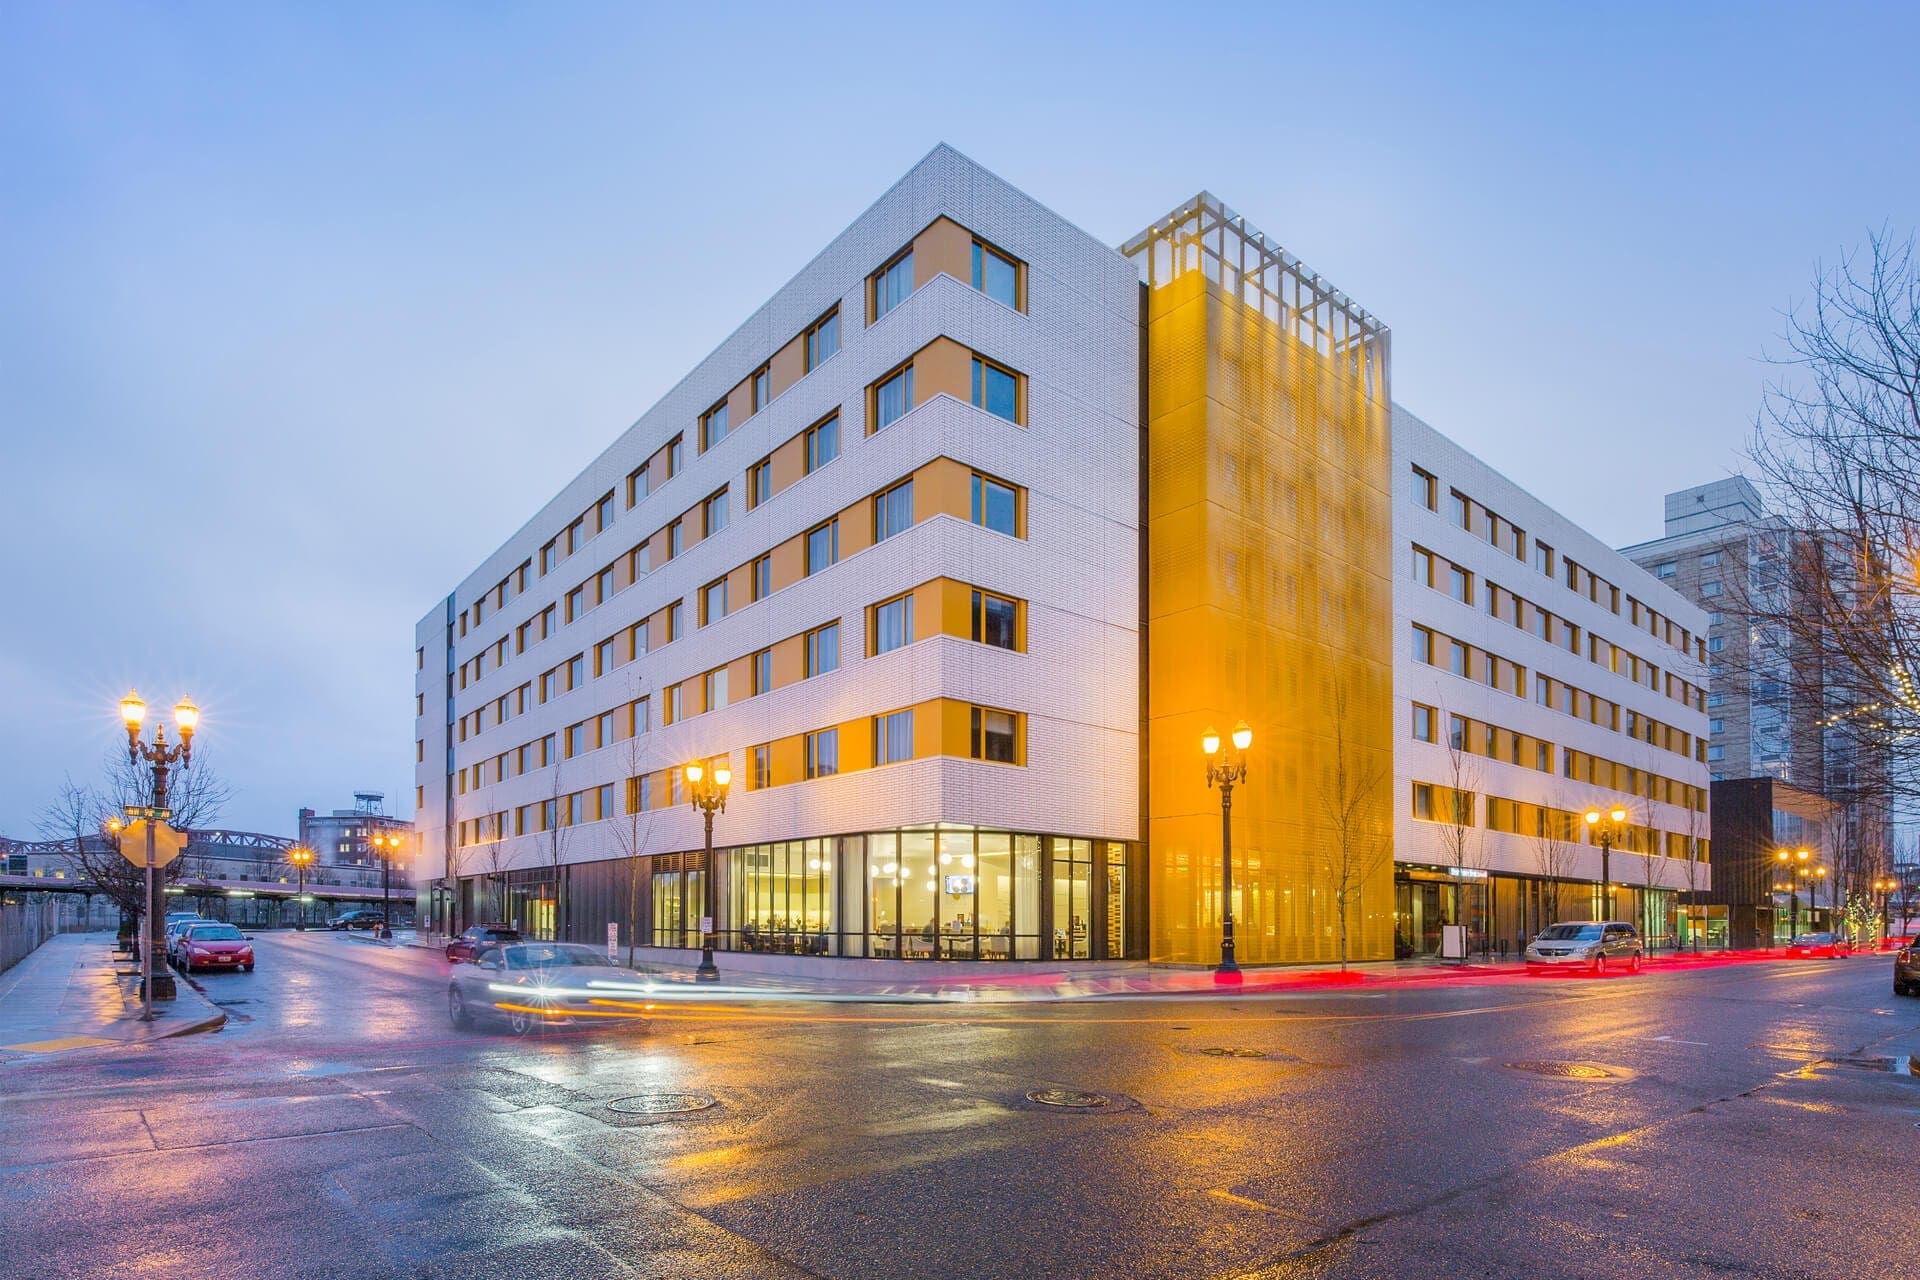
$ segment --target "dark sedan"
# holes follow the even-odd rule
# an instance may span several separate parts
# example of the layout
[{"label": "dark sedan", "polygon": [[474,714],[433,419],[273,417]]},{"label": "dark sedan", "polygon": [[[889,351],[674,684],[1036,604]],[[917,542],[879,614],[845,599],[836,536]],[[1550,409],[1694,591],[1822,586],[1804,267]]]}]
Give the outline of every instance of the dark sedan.
[{"label": "dark sedan", "polygon": [[484,947],[471,965],[456,966],[448,990],[449,1014],[455,1028],[467,1029],[482,1019],[500,1021],[516,1034],[524,1034],[538,1027],[590,1020],[644,1021],[650,1005],[652,983],[644,974],[618,966],[601,951],[580,944],[535,942]]},{"label": "dark sedan", "polygon": [[1920,937],[1910,940],[1896,952],[1893,976],[1893,993],[1898,996],[1908,996],[1920,994]]},{"label": "dark sedan", "polygon": [[518,930],[506,924],[471,926],[445,945],[446,958],[451,962],[473,961],[481,950],[489,946],[521,942],[521,935]]}]

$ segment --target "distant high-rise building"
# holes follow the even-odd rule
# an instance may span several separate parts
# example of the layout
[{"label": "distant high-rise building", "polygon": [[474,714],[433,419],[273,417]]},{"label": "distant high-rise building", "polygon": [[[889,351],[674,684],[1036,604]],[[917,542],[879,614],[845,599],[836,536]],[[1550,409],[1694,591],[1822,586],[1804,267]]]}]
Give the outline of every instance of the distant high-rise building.
[{"label": "distant high-rise building", "polygon": [[[400,833],[409,837],[407,852],[411,853],[412,822],[386,814],[384,807],[384,793],[358,790],[354,796],[354,806],[349,809],[335,809],[323,815],[308,807],[298,810],[298,842],[314,851],[317,862],[326,864],[376,866],[380,861],[368,839],[376,833]],[[410,860],[395,863],[394,870],[400,872],[410,865]]]}]

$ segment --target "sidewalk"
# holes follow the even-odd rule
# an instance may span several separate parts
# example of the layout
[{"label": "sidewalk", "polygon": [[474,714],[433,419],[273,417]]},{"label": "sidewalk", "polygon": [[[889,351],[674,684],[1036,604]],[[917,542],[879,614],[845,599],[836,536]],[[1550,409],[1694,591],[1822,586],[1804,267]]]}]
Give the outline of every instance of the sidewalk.
[{"label": "sidewalk", "polygon": [[177,980],[178,999],[155,1004],[155,1021],[140,1022],[138,968],[115,958],[112,932],[58,934],[0,977],[0,1062],[94,1046],[139,1043],[214,1029],[224,1024],[227,1016],[182,978]]}]

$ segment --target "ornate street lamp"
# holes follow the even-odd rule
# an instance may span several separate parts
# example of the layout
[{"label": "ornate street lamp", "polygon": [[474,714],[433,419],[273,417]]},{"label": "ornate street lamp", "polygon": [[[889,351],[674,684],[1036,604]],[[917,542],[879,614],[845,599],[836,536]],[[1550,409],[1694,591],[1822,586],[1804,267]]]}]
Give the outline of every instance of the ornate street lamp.
[{"label": "ornate street lamp", "polygon": [[287,860],[296,870],[298,880],[297,899],[300,909],[296,929],[304,931],[307,926],[306,877],[315,857],[313,850],[304,846],[295,845],[287,851]]},{"label": "ornate street lamp", "polygon": [[119,705],[128,740],[129,761],[136,766],[144,760],[152,767],[150,805],[128,807],[128,816],[146,820],[145,892],[146,936],[140,950],[143,994],[142,1021],[153,1020],[152,1001],[176,999],[175,983],[164,967],[156,974],[153,962],[156,951],[164,952],[164,910],[156,873],[155,824],[172,816],[167,804],[167,783],[171,767],[187,768],[190,764],[192,740],[197,727],[198,709],[189,699],[182,698],[172,712],[179,739],[178,745],[167,744],[164,724],[156,724],[154,739],[150,744],[141,741],[140,732],[148,707],[132,689]]},{"label": "ornate street lamp", "polygon": [[390,870],[392,858],[399,856],[403,838],[396,832],[376,832],[368,838],[376,856],[380,858],[382,871],[383,908],[381,925],[377,935],[381,938],[390,940],[392,936],[390,898]]},{"label": "ornate street lamp", "polygon": [[1796,850],[1781,849],[1776,851],[1776,860],[1781,866],[1789,882],[1784,886],[1776,885],[1776,890],[1788,892],[1790,896],[1790,915],[1789,944],[1797,937],[1798,899],[1798,882],[1809,874],[1808,865],[1812,852],[1803,848]]},{"label": "ornate street lamp", "polygon": [[1599,843],[1602,855],[1601,912],[1608,917],[1612,917],[1610,870],[1610,852],[1623,832],[1629,815],[1625,807],[1616,804],[1604,816],[1608,821],[1603,825],[1603,814],[1598,808],[1586,811],[1584,819],[1592,835]]},{"label": "ornate street lamp", "polygon": [[1223,876],[1221,960],[1215,974],[1225,977],[1237,976],[1241,971],[1237,963],[1234,930],[1231,843],[1231,798],[1234,784],[1244,782],[1247,775],[1245,753],[1250,746],[1254,734],[1244,719],[1236,724],[1231,736],[1233,753],[1223,755],[1221,738],[1211,725],[1202,736],[1202,749],[1207,760],[1206,775],[1209,788],[1218,786],[1221,796]]},{"label": "ornate street lamp", "polygon": [[717,927],[717,903],[715,870],[713,862],[713,824],[715,813],[724,811],[731,771],[725,763],[717,764],[709,769],[696,761],[683,766],[690,802],[703,813],[704,830],[702,958],[695,975],[698,980],[714,981],[720,977],[714,958],[714,931]]},{"label": "ornate street lamp", "polygon": [[1880,896],[1882,923],[1882,940],[1890,936],[1890,901],[1893,894],[1899,887],[1899,882],[1891,877],[1875,878],[1872,887],[1874,892]]}]

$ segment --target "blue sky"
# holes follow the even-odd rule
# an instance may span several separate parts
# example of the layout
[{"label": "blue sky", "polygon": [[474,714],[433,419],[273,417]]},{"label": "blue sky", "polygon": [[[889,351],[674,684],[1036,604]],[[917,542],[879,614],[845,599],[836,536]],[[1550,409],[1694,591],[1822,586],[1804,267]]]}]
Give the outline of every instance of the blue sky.
[{"label": "blue sky", "polygon": [[63,773],[90,779],[115,741],[114,700],[133,682],[157,703],[189,691],[203,706],[206,754],[237,789],[228,825],[288,833],[298,806],[335,807],[368,786],[411,808],[411,624],[919,157],[943,139],[1112,244],[1205,186],[1393,326],[1396,398],[1616,545],[1658,534],[1661,493],[1728,473],[1753,422],[1786,305],[1806,294],[1813,270],[1878,226],[1916,223],[1915,6],[1618,5],[1100,6],[176,5],[21,3],[0,7],[0,488],[8,621],[0,636],[0,833],[22,835]]}]

